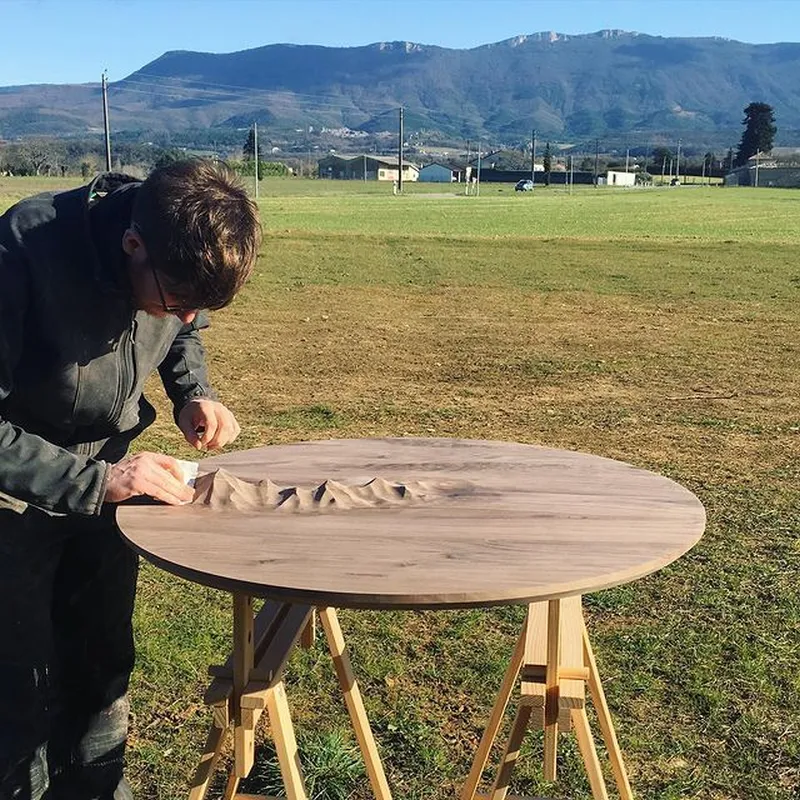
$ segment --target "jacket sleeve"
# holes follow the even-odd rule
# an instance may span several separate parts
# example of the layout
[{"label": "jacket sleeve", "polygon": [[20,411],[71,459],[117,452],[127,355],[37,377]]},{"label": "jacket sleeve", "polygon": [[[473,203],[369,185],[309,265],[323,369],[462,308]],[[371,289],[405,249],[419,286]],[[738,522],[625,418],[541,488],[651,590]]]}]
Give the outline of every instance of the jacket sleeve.
[{"label": "jacket sleeve", "polygon": [[[104,497],[109,465],[104,462],[76,455],[14,425],[0,415],[0,493],[51,512],[91,515],[99,514]],[[27,276],[22,264],[0,242],[0,404],[13,392],[14,374],[23,350],[24,327],[28,297]]]},{"label": "jacket sleeve", "polygon": [[173,405],[173,411],[176,421],[182,407],[193,398],[205,397],[214,400],[219,399],[210,384],[206,365],[205,352],[200,336],[199,331],[209,325],[206,313],[200,312],[192,322],[182,326],[175,338],[166,356],[159,367],[159,373],[167,394]]}]

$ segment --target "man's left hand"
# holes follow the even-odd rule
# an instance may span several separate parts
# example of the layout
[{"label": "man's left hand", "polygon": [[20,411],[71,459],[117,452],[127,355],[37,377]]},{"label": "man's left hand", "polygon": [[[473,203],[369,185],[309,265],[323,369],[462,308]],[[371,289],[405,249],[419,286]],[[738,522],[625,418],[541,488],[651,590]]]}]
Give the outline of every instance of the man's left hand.
[{"label": "man's left hand", "polygon": [[232,412],[219,402],[204,398],[198,398],[187,403],[181,410],[178,417],[178,425],[189,444],[199,450],[206,449],[210,450],[220,448],[234,441],[240,432],[240,427]]}]

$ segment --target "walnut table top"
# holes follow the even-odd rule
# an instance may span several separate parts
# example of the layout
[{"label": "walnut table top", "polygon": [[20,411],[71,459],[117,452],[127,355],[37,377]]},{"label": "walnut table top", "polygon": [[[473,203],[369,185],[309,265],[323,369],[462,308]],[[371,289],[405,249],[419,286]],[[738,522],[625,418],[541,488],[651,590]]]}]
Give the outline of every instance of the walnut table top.
[{"label": "walnut table top", "polygon": [[[450,439],[400,438],[390,439],[333,440],[264,447],[204,459],[199,472],[221,469],[244,481],[270,481],[270,497],[296,501],[244,511],[225,505],[121,505],[117,514],[122,533],[134,549],[163,569],[199,583],[245,594],[321,606],[368,608],[448,608],[529,602],[585,593],[630,581],[660,569],[688,551],[701,537],[705,523],[704,507],[692,493],[670,479],[621,462],[586,454],[506,442]],[[296,497],[312,498],[303,505]]]}]

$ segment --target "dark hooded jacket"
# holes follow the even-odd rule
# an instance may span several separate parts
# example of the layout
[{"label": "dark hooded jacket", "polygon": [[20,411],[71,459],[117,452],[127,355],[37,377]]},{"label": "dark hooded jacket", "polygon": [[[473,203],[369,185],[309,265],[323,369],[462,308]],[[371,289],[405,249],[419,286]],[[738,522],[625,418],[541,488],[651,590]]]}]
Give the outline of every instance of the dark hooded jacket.
[{"label": "dark hooded jacket", "polygon": [[159,318],[134,310],[121,237],[131,221],[132,204],[140,183],[129,177],[109,174],[73,191],[41,194],[17,203],[0,218],[0,507],[27,504],[56,513],[98,514],[103,501],[109,464],[125,456],[130,442],[155,420],[155,411],[143,395],[144,380],[157,368],[177,415],[187,401],[200,396],[216,397],[208,383],[203,348],[197,330],[207,324],[203,315],[187,326],[172,315]]}]

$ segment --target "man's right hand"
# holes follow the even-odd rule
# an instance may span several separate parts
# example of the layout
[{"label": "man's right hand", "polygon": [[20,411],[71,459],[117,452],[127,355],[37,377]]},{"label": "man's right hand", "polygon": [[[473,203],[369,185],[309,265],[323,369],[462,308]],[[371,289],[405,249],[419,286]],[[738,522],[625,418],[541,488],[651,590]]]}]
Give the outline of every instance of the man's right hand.
[{"label": "man's right hand", "polygon": [[110,466],[104,502],[117,503],[132,497],[146,495],[167,504],[174,505],[186,504],[193,499],[194,491],[184,483],[181,469],[176,459],[166,455],[149,452],[143,452],[126,458]]}]

